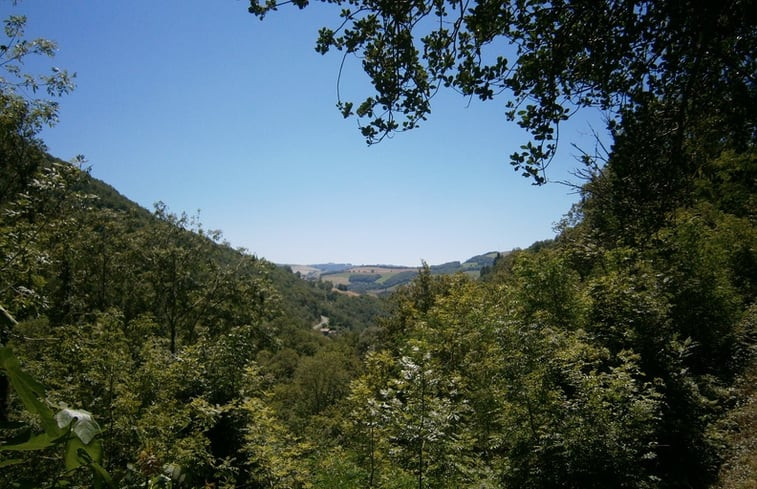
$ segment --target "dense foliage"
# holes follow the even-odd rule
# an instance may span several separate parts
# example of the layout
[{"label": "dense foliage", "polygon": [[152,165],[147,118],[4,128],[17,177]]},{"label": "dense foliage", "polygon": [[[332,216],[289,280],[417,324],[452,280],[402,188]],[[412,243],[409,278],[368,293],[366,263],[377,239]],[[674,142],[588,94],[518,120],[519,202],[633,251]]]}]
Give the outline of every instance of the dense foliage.
[{"label": "dense foliage", "polygon": [[[0,235],[0,487],[116,487],[381,488],[747,488],[755,482],[755,364],[757,268],[755,113],[754,28],[738,15],[743,3],[608,2],[590,12],[589,2],[476,2],[456,18],[454,35],[443,28],[427,37],[427,77],[477,94],[494,80],[537,102],[521,116],[537,138],[556,115],[555,96],[583,105],[599,102],[616,111],[606,164],[594,166],[577,205],[566,217],[556,238],[499,257],[479,282],[464,275],[434,275],[428,266],[384,304],[373,298],[341,295],[327,283],[307,283],[284,269],[230,247],[193,217],[173,214],[161,202],[149,214],[73,165],[50,158],[35,134],[54,117],[3,83],[2,91]],[[325,32],[320,47],[370,51],[367,70],[394,60],[416,60],[399,71],[422,73],[409,33],[418,15],[444,16],[465,2],[353,2],[359,15],[349,10],[342,17],[356,25],[341,37]],[[518,52],[517,69],[505,77],[471,55],[501,35],[513,36]],[[7,22],[8,45],[22,42],[21,19]],[[377,91],[407,89],[386,71]],[[391,111],[410,95],[399,91],[384,109]],[[688,14],[704,9],[712,23]],[[436,64],[450,54],[459,64]],[[605,29],[587,23],[591,12]],[[328,336],[312,329],[328,323]]]}]

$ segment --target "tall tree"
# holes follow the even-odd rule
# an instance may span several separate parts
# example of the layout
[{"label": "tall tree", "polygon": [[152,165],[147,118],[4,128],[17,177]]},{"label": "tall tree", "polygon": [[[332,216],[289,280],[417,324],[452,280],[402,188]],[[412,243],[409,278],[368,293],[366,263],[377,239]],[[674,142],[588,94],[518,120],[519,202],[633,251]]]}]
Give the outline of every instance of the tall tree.
[{"label": "tall tree", "polygon": [[[576,1],[518,0],[420,0],[406,1],[322,0],[342,7],[337,28],[321,28],[315,50],[325,53],[332,49],[358,57],[373,84],[374,93],[359,103],[339,100],[338,105],[345,117],[355,115],[364,122],[360,129],[370,144],[394,132],[415,128],[430,114],[432,98],[442,86],[488,101],[503,92],[510,93],[507,117],[529,131],[532,139],[511,155],[511,165],[540,184],[547,180],[545,170],[556,153],[560,124],[582,107],[598,107],[608,112],[611,130],[617,130],[624,118],[658,100],[666,101],[657,128],[670,141],[669,156],[675,160],[687,155],[686,138],[700,121],[707,120],[738,147],[754,139],[757,108],[757,61],[752,54],[757,50],[757,38],[748,0],[731,0],[722,2],[631,0]],[[260,18],[286,3],[305,9],[309,0],[251,0],[249,11]]]},{"label": "tall tree", "polygon": [[[57,122],[58,104],[55,98],[74,90],[73,75],[57,67],[52,67],[49,74],[38,74],[25,71],[26,63],[36,56],[54,57],[57,46],[55,42],[43,38],[27,39],[24,34],[27,21],[26,16],[10,16],[4,20],[4,39],[0,40],[0,95],[0,170],[0,206],[24,188],[34,174],[45,161],[44,146],[37,136],[40,130],[46,125],[53,125]],[[41,89],[48,96],[38,96]]]},{"label": "tall tree", "polygon": [[[46,161],[44,146],[36,136],[44,125],[53,125],[57,120],[57,103],[53,98],[68,93],[74,88],[72,75],[58,68],[51,68],[50,74],[38,74],[25,71],[23,63],[38,55],[54,57],[56,46],[54,42],[43,38],[27,39],[24,34],[27,19],[23,16],[10,16],[4,20],[3,38],[0,42],[0,228],[3,232],[0,238],[0,248],[9,248],[12,252],[3,255],[0,271],[4,279],[0,284],[0,309],[5,316],[16,312],[9,306],[8,291],[12,289],[22,289],[34,293],[34,288],[21,287],[19,283],[13,281],[18,275],[19,264],[25,261],[33,249],[28,240],[10,245],[14,236],[6,236],[5,228],[6,218],[14,215],[14,210],[6,207],[9,202],[15,202],[23,207],[24,196],[20,195]],[[7,392],[7,380],[3,374],[0,378],[0,420],[5,419]],[[7,341],[9,325],[14,322],[9,319],[0,332],[0,347]],[[31,235],[36,236],[44,225],[38,223]],[[49,97],[35,97],[41,87]],[[12,310],[7,312],[4,306],[8,306]],[[44,185],[49,182],[42,178]]]}]

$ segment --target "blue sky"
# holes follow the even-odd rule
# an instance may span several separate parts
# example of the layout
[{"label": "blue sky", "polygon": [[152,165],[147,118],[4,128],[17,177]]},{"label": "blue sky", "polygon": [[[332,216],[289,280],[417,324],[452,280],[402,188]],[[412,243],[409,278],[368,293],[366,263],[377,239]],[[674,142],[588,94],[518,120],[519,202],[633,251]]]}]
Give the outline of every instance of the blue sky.
[{"label": "blue sky", "polygon": [[[465,259],[483,252],[529,246],[533,241],[553,237],[552,227],[578,197],[558,183],[536,188],[509,168],[508,155],[526,140],[516,125],[505,120],[505,98],[486,103],[471,101],[450,92],[437,95],[430,119],[422,127],[368,148],[352,119],[344,120],[335,107],[340,54],[318,55],[313,48],[319,26],[336,24],[335,10],[320,4],[302,11],[285,7],[262,22],[247,12],[247,2],[239,0],[132,0],[125,2],[86,0],[25,0],[14,7],[7,1],[0,3],[2,14],[21,13],[28,16],[27,35],[56,39],[60,52],[52,63],[77,73],[77,90],[61,100],[60,124],[42,134],[51,153],[65,160],[84,153],[95,175],[146,208],[161,200],[176,212],[199,213],[206,228],[220,229],[231,243],[277,263],[419,264],[422,258],[432,264]],[[566,171],[577,167],[569,140],[589,147],[589,125],[602,129],[598,116],[591,121],[575,119],[561,131],[562,149],[551,168],[550,179],[568,178]],[[356,99],[368,93],[359,60],[349,58],[342,79],[342,97]]]}]

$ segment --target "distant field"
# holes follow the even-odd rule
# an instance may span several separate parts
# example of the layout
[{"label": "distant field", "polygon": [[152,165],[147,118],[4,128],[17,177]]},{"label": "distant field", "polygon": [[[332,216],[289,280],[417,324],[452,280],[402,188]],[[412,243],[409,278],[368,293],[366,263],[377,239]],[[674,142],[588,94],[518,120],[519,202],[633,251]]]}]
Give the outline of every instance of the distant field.
[{"label": "distant field", "polygon": [[315,278],[319,277],[321,275],[321,271],[317,268],[311,266],[305,265],[291,265],[290,267],[293,273],[299,273],[302,277],[307,277],[311,276]]},{"label": "distant field", "polygon": [[383,284],[393,277],[401,273],[410,272],[416,273],[419,269],[409,268],[399,268],[382,274],[382,277],[376,282]]},{"label": "distant field", "polygon": [[[409,267],[400,267],[394,268],[382,266],[358,266],[336,273],[322,273],[320,277],[322,280],[331,282],[336,286],[348,287],[348,290],[360,293],[379,293],[394,289],[398,285],[408,282],[418,269]],[[392,279],[403,273],[408,276],[406,281],[400,278],[399,283]]]},{"label": "distant field", "polygon": [[339,272],[341,273],[324,274],[320,275],[322,280],[331,282],[335,285],[345,285],[349,284],[349,276],[352,275],[348,272]]},{"label": "distant field", "polygon": [[[309,280],[321,280],[331,282],[340,293],[359,294],[381,294],[392,291],[399,287],[412,281],[419,271],[419,267],[369,265],[353,266],[349,264],[341,264],[330,263],[321,265],[290,265],[292,271]],[[464,262],[455,261],[429,267],[433,275],[463,273],[475,279],[479,278],[482,267],[490,267],[500,252],[491,252],[473,257]]]},{"label": "distant field", "polygon": [[370,266],[362,266],[358,267],[354,267],[348,270],[351,273],[376,274],[392,274],[399,273],[405,271],[416,271],[418,268],[401,267],[403,268],[376,267]]}]

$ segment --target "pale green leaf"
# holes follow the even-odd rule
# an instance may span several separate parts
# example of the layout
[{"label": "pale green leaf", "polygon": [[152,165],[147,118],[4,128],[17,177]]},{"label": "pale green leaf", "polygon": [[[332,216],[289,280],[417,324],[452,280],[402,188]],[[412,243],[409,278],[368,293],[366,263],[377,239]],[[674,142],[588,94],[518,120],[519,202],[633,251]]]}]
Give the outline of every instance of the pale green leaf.
[{"label": "pale green leaf", "polygon": [[32,437],[25,442],[16,444],[0,446],[0,451],[24,451],[41,450],[51,446],[57,441],[53,439],[46,433],[42,433],[42,434]]},{"label": "pale green leaf", "polygon": [[55,419],[59,428],[63,429],[73,423],[72,430],[76,435],[85,445],[89,444],[100,431],[100,427],[88,411],[71,409],[66,408],[61,410],[55,415]]}]

